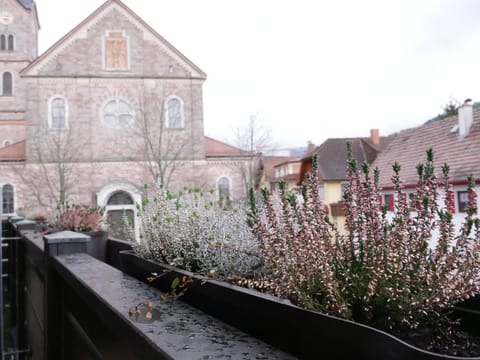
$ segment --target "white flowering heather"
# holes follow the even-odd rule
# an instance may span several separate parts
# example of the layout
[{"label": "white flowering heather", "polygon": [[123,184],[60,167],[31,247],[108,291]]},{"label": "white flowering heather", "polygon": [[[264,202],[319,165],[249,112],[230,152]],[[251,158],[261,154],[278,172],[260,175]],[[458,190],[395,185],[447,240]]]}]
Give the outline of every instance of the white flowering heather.
[{"label": "white flowering heather", "polygon": [[198,189],[188,189],[175,195],[167,191],[162,186],[158,185],[147,190],[147,195],[139,209],[139,219],[141,223],[140,239],[139,243],[134,244],[134,250],[141,256],[177,266],[192,271],[230,277],[235,275],[242,276],[251,276],[261,261],[258,251],[257,241],[247,223],[246,211],[242,207],[236,208],[225,208],[215,200],[214,192],[205,193]]},{"label": "white flowering heather", "polygon": [[[448,165],[442,167],[443,177],[440,182],[435,175],[432,150],[427,151],[427,162],[416,167],[419,177],[415,199],[408,204],[399,175],[400,165],[393,165],[395,174],[392,178],[396,193],[396,202],[393,218],[388,221],[385,210],[379,205],[378,170],[375,170],[372,178],[367,164],[358,169],[349,145],[349,161],[347,171],[347,185],[344,193],[347,235],[341,235],[330,221],[318,192],[319,186],[315,161],[314,170],[303,189],[304,202],[298,203],[281,190],[281,207],[275,207],[274,201],[265,191],[263,203],[257,206],[253,198],[250,223],[260,241],[259,246],[265,264],[270,270],[269,276],[255,281],[245,281],[250,285],[266,289],[280,296],[287,297],[306,307],[361,322],[389,329],[414,328],[422,325],[437,324],[448,319],[446,315],[453,305],[480,292],[480,220],[473,217],[477,212],[473,178],[468,179],[468,209],[460,232],[456,236],[452,222],[453,195],[449,184]],[[435,231],[440,234],[438,245],[431,250],[428,245]],[[444,206],[439,206],[439,187],[444,187]]]}]

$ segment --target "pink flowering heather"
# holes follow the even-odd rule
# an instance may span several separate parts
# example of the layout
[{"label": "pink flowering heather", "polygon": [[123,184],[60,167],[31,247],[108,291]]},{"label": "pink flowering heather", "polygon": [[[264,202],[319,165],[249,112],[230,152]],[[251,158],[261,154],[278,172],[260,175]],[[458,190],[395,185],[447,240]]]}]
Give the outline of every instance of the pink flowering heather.
[{"label": "pink flowering heather", "polygon": [[103,208],[92,207],[85,205],[74,205],[67,203],[64,204],[59,206],[56,226],[62,230],[68,230],[80,232],[94,232],[103,230],[104,214]]},{"label": "pink flowering heather", "polygon": [[[452,219],[453,199],[447,164],[442,167],[442,180],[436,178],[432,150],[427,151],[427,162],[417,166],[418,181],[415,198],[408,203],[400,177],[400,165],[393,164],[394,175],[392,181],[397,195],[393,217],[389,220],[379,203],[378,170],[371,173],[367,163],[358,168],[349,144],[349,156],[346,179],[348,183],[344,193],[346,220],[346,235],[341,235],[330,219],[320,198],[316,163],[303,188],[303,201],[297,201],[281,187],[279,202],[264,191],[263,201],[258,205],[252,194],[252,202],[250,224],[260,243],[260,251],[269,273],[265,278],[245,282],[250,285],[270,291],[279,296],[288,298],[305,307],[349,319],[389,329],[414,328],[419,326],[438,323],[447,319],[446,312],[455,304],[480,292],[480,219],[473,217],[477,212],[473,178],[468,179],[468,208],[461,230],[456,235]],[[429,246],[435,231],[440,235],[436,247]],[[445,194],[442,202],[441,194]]]}]

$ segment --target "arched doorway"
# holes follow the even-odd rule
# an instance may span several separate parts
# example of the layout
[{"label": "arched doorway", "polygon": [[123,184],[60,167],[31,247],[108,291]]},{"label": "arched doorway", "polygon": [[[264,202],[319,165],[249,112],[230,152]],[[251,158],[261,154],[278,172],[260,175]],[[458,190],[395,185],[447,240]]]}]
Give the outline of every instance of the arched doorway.
[{"label": "arched doorway", "polygon": [[[138,221],[136,221],[136,203],[141,203],[141,194],[139,190],[133,186],[128,184],[112,184],[105,187],[97,193],[97,201],[98,205],[104,207],[109,228],[109,236],[124,240],[133,240],[133,238],[138,239],[139,232]],[[133,229],[135,236],[133,237],[126,230],[127,225]]]}]

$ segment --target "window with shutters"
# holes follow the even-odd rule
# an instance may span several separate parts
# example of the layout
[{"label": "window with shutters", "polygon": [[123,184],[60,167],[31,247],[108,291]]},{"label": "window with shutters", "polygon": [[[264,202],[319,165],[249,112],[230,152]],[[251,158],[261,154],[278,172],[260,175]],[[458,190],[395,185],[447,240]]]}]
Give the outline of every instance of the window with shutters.
[{"label": "window with shutters", "polygon": [[180,97],[176,96],[172,96],[167,99],[165,106],[165,112],[166,126],[167,128],[178,129],[184,128],[185,124],[184,117],[184,105],[183,101]]},{"label": "window with shutters", "polygon": [[9,184],[6,184],[2,186],[2,213],[5,214],[13,214],[14,212],[14,190],[13,186]]},{"label": "window with shutters", "polygon": [[0,34],[0,51],[5,51],[7,48],[7,38],[5,34]]},{"label": "window with shutters", "polygon": [[68,129],[68,106],[67,102],[63,97],[59,96],[54,96],[49,100],[48,111],[49,116],[48,120],[50,129]]},{"label": "window with shutters", "polygon": [[134,119],[134,112],[132,107],[126,100],[118,98],[107,100],[102,109],[102,121],[107,127],[115,129],[122,129],[130,127],[133,123]]},{"label": "window with shutters", "polygon": [[380,206],[384,208],[386,208],[387,211],[394,211],[394,194],[385,194],[380,197]]},{"label": "window with shutters", "polygon": [[4,96],[11,96],[13,93],[13,76],[11,72],[4,72],[1,77],[1,95]]}]

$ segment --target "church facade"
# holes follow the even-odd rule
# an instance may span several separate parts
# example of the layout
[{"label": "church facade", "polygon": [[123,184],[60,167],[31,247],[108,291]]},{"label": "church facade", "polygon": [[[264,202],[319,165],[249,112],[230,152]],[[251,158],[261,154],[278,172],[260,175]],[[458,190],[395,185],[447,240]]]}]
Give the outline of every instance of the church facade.
[{"label": "church facade", "polygon": [[4,214],[23,212],[27,215],[65,200],[86,204],[104,206],[112,212],[127,208],[134,210],[134,202],[141,202],[144,185],[158,179],[173,189],[191,185],[216,189],[221,196],[234,200],[245,196],[241,170],[253,158],[243,151],[205,137],[204,130],[202,87],[207,75],[119,0],[109,0],[41,55],[37,56],[37,43],[39,24],[36,6],[34,0],[0,0],[0,186],[2,190],[2,209]]}]

